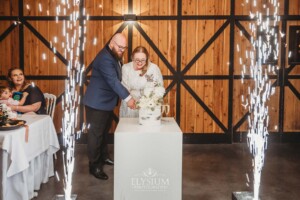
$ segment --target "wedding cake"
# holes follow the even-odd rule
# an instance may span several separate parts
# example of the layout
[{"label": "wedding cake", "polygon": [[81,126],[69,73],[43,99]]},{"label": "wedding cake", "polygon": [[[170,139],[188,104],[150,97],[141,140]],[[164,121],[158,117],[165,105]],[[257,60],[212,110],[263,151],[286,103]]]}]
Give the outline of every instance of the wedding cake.
[{"label": "wedding cake", "polygon": [[142,125],[152,126],[156,126],[161,124],[161,106],[157,106],[153,108],[140,108],[139,113],[139,124]]},{"label": "wedding cake", "polygon": [[147,82],[146,86],[144,89],[140,98],[137,102],[137,107],[139,110],[139,124],[142,125],[152,126],[156,126],[161,124],[161,109],[163,101],[163,97],[165,92],[165,88],[158,83],[150,79],[152,77],[148,78],[149,82]]}]

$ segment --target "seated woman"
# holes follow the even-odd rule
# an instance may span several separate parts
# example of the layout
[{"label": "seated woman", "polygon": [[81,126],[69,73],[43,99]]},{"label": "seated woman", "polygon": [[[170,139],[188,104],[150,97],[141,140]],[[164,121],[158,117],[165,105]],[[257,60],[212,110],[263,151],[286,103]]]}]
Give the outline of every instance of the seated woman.
[{"label": "seated woman", "polygon": [[[122,66],[122,84],[127,88],[131,95],[135,100],[139,100],[146,85],[149,80],[156,82],[163,86],[163,78],[161,72],[159,68],[156,64],[149,62],[149,54],[146,48],[142,46],[138,46],[133,50],[132,55],[132,62],[127,63]],[[139,110],[135,109],[130,109],[127,105],[125,101],[122,100],[120,110],[120,117],[138,117]]]},{"label": "seated woman", "polygon": [[22,69],[18,68],[10,68],[8,72],[8,81],[9,85],[12,90],[12,92],[17,92],[28,93],[27,97],[24,104],[22,106],[18,105],[12,105],[10,106],[13,111],[17,111],[22,113],[26,113],[33,112],[37,114],[46,114],[46,110],[45,108],[46,104],[44,96],[40,89],[36,86],[27,83]]}]

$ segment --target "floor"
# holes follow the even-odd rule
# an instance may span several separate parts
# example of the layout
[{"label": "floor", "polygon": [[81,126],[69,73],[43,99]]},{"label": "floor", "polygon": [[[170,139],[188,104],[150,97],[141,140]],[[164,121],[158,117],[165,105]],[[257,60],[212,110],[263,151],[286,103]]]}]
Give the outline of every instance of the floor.
[{"label": "floor", "polygon": [[[241,191],[252,191],[251,174],[252,176],[251,157],[248,148],[246,144],[203,144],[195,145],[185,144],[183,147],[183,169],[182,200],[228,200],[232,199],[232,192]],[[300,144],[274,144],[269,144],[265,157],[265,165],[262,172],[260,195],[261,200],[300,200]],[[109,179],[105,181],[96,179],[88,173],[88,163],[86,153],[86,145],[82,144],[76,144],[75,165],[73,176],[73,193],[78,195],[77,200],[113,200],[113,166],[105,166],[104,170],[109,175]],[[42,185],[37,197],[33,200],[52,200],[56,194],[63,194],[63,186],[62,181],[58,181],[53,176],[48,183]],[[59,174],[62,174],[62,167],[61,152],[59,152],[56,160],[55,167]],[[113,156],[113,144],[108,147]],[[246,181],[249,176],[250,182]]]}]

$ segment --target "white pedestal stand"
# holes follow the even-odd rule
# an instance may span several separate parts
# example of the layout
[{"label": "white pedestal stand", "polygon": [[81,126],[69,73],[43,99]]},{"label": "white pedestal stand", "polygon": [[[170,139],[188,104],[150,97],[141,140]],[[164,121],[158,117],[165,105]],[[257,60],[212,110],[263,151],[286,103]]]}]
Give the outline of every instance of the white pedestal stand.
[{"label": "white pedestal stand", "polygon": [[160,126],[141,126],[138,122],[138,118],[121,118],[115,132],[114,153],[115,153],[114,176],[114,200],[182,200],[182,133],[176,122],[173,118],[163,118]]}]

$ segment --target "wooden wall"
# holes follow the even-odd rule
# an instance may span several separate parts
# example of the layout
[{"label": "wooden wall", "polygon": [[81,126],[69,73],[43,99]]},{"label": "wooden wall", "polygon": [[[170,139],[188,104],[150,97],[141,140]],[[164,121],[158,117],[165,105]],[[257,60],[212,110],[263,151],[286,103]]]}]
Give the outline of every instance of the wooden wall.
[{"label": "wooden wall", "polygon": [[[247,130],[246,112],[241,105],[241,94],[245,94],[247,87],[251,80],[246,80],[246,84],[242,84],[240,79],[241,71],[236,50],[236,44],[240,44],[244,51],[250,44],[246,37],[239,37],[240,26],[247,28],[249,12],[252,8],[245,5],[244,0],[118,0],[83,0],[83,7],[89,15],[89,19],[86,23],[86,43],[83,59],[90,76],[89,66],[96,54],[106,43],[114,32],[120,29],[128,36],[129,48],[124,57],[124,62],[129,62],[130,52],[138,45],[145,45],[150,53],[150,59],[159,66],[164,76],[164,83],[168,93],[165,98],[165,102],[171,106],[171,111],[168,116],[175,117],[183,132],[190,135],[228,135],[228,142],[233,142],[232,136]],[[60,1],[48,0],[0,0],[0,70],[1,82],[3,84],[8,67],[19,66],[23,68],[30,81],[34,81],[42,90],[60,96],[64,90],[65,64],[46,46],[51,42],[63,56],[64,50],[61,45],[62,18],[57,24],[54,18],[56,14],[55,8]],[[282,72],[283,76],[274,76],[272,82],[278,81],[275,94],[269,102],[270,112],[270,123],[269,130],[275,134],[279,133],[300,132],[299,116],[300,110],[299,97],[300,85],[299,76],[300,70],[298,65],[294,66],[290,73],[286,73],[290,66],[287,60],[288,54],[289,26],[294,25],[300,26],[300,0],[280,0],[280,15],[285,15],[279,27],[287,36],[281,40],[279,67],[278,74]],[[60,102],[56,107],[55,125],[60,132],[62,114]],[[137,14],[137,20],[134,24],[123,21],[123,14],[132,13]],[[14,26],[13,23],[19,19],[20,23]],[[54,37],[58,37],[58,42],[54,44]],[[260,0],[258,5],[266,1]],[[294,87],[289,87],[288,82]]]}]

